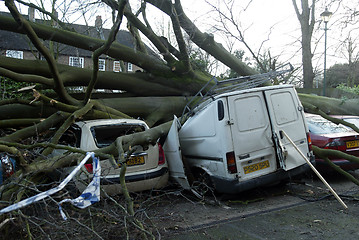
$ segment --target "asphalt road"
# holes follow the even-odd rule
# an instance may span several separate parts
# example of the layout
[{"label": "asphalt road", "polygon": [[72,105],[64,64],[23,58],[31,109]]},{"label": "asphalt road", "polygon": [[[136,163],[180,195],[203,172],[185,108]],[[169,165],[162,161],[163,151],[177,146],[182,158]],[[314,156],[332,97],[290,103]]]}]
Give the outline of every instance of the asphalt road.
[{"label": "asphalt road", "polygon": [[[247,198],[242,196],[239,201],[237,197],[230,197],[221,201],[226,207],[206,208],[207,211],[213,212],[216,216],[214,217],[208,213],[204,214],[199,211],[191,211],[183,217],[188,221],[179,227],[162,235],[163,239],[227,239],[255,240],[260,239],[289,239],[293,240],[302,239],[359,239],[359,187],[340,176],[335,175],[333,176],[325,176],[327,180],[340,196],[348,207],[347,210],[336,200],[318,179],[306,179],[299,183],[294,183],[281,187],[274,187],[264,190],[266,196],[259,196],[262,200],[250,202],[254,191],[248,193]],[[238,201],[243,203],[243,199],[249,199],[248,203],[244,206],[234,204]],[[353,173],[354,176],[359,177],[358,173]],[[258,199],[258,194],[254,197]],[[224,214],[219,214],[223,212],[227,212]],[[253,190],[258,193],[258,190]]]}]

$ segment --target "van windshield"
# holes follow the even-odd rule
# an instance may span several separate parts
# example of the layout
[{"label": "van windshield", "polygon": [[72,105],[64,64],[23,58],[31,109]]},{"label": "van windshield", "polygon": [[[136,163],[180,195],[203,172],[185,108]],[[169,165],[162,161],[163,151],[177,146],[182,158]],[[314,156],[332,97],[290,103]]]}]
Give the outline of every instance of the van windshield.
[{"label": "van windshield", "polygon": [[91,132],[94,138],[96,145],[100,148],[108,146],[113,143],[116,139],[117,138],[121,136],[128,135],[138,132],[141,132],[145,130],[145,126],[136,124],[114,124],[112,125],[105,125],[95,126],[91,127]]}]

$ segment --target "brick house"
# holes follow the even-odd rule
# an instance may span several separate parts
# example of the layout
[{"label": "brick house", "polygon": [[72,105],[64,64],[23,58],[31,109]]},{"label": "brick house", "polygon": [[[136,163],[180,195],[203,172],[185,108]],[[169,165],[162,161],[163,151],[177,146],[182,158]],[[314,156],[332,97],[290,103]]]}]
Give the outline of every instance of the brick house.
[{"label": "brick house", "polygon": [[[33,60],[36,59],[42,59],[41,55],[32,44],[26,35],[0,30],[0,55],[16,58]],[[74,47],[52,42],[52,47],[51,48],[58,63],[73,66],[84,68],[92,68],[92,52]],[[94,26],[90,26],[75,24],[68,24],[69,29],[73,29],[78,33],[101,39],[106,39],[111,29],[106,29],[102,27],[102,21],[101,16],[97,16]],[[127,62],[124,62],[124,69],[121,69],[120,61],[117,60],[105,55],[101,55],[99,59],[99,71],[130,72],[141,71],[142,69],[137,66]],[[128,31],[120,30],[117,35],[117,40],[119,43],[129,47],[134,48],[134,41],[132,36]],[[26,17],[31,21],[44,23],[44,20],[34,19],[34,9],[29,8],[29,12]],[[0,12],[0,14],[11,16],[9,13],[4,12]],[[47,41],[47,45],[49,48],[49,42]]]}]

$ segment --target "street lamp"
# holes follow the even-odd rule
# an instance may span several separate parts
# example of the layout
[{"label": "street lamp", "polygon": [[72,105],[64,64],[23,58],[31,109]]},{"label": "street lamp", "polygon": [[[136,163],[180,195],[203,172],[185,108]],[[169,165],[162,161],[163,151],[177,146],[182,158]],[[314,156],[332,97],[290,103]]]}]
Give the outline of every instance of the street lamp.
[{"label": "street lamp", "polygon": [[327,40],[327,33],[328,27],[327,29],[327,24],[329,20],[332,15],[332,12],[328,11],[328,8],[326,7],[325,11],[320,15],[325,24],[325,29],[324,27],[325,35],[325,41],[324,58],[324,64],[323,87],[323,96],[327,95],[326,94],[326,58]]}]

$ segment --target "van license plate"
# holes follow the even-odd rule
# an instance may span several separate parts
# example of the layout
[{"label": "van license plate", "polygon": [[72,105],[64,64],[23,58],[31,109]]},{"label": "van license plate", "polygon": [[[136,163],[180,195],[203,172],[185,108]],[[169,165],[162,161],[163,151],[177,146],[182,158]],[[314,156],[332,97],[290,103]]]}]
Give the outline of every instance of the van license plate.
[{"label": "van license plate", "polygon": [[346,142],[347,149],[348,148],[350,148],[359,147],[359,140],[354,140],[356,141],[350,141]]},{"label": "van license plate", "polygon": [[267,168],[270,166],[269,161],[270,160],[265,160],[267,161],[261,162],[247,166],[242,169],[244,169],[244,173],[247,174],[260,170]]},{"label": "van license plate", "polygon": [[[127,162],[127,166],[143,165],[145,163],[144,156],[134,156],[130,158]],[[119,167],[121,167],[121,164],[119,164]]]}]

